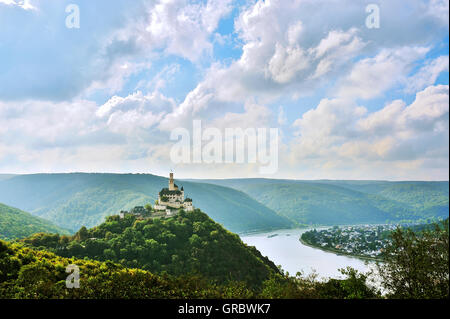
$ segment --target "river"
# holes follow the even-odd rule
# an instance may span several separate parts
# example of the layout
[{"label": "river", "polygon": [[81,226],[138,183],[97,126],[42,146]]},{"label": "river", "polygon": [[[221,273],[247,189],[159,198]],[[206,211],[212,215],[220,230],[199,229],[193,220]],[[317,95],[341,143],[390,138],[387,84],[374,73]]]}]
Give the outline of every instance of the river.
[{"label": "river", "polygon": [[289,272],[290,275],[295,275],[298,271],[302,271],[304,275],[309,275],[314,269],[319,278],[343,278],[342,274],[337,269],[350,266],[362,272],[368,271],[374,265],[373,261],[368,263],[360,259],[347,256],[339,255],[304,245],[299,240],[301,234],[311,229],[290,229],[288,230],[279,230],[268,232],[258,233],[247,235],[241,235],[242,241],[251,246],[255,246],[264,256],[266,256],[277,265],[281,265],[282,269]]}]

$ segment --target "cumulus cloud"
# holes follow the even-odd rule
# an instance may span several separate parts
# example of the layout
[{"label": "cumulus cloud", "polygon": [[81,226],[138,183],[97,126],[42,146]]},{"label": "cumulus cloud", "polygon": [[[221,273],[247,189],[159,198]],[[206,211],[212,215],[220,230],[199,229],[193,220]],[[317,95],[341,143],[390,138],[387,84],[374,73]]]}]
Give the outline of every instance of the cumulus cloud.
[{"label": "cumulus cloud", "polygon": [[160,122],[164,115],[171,112],[175,106],[175,102],[171,99],[164,96],[158,92],[154,92],[145,96],[140,90],[124,98],[118,96],[114,96],[99,108],[96,112],[97,117],[103,119],[107,120],[106,124],[111,131],[124,134],[140,133],[140,129],[150,129]]},{"label": "cumulus cloud", "polygon": [[36,7],[32,5],[31,0],[0,0],[0,4],[8,5],[11,6],[15,6],[25,10],[36,10]]},{"label": "cumulus cloud", "polygon": [[[448,52],[434,54],[444,34],[448,34],[448,1],[437,0],[421,1],[380,0],[381,28],[376,30],[365,28],[365,2],[349,0],[254,1],[242,4],[237,11],[233,0],[189,1],[185,0],[129,1],[104,2],[95,12],[90,5],[83,6],[81,28],[77,32],[58,27],[57,8],[50,2],[39,4],[39,10],[48,15],[26,15],[26,10],[11,10],[30,1],[0,0],[2,4],[36,28],[1,29],[0,36],[8,51],[0,63],[0,170],[15,167],[33,168],[33,161],[45,169],[93,170],[114,169],[135,171],[150,166],[167,168],[170,149],[169,132],[176,127],[190,128],[194,119],[201,119],[204,127],[284,127],[280,133],[285,143],[280,145],[281,174],[287,177],[326,178],[361,178],[386,173],[379,178],[418,176],[424,176],[429,172],[435,177],[448,169],[448,85],[436,85],[440,74],[448,71]],[[215,167],[214,171],[224,177],[231,171],[236,176],[256,173],[253,167]],[[184,76],[186,95],[181,101],[171,98],[179,74]],[[226,34],[219,33],[220,20],[233,14],[234,30]],[[96,22],[98,10],[104,12],[102,24]],[[305,102],[314,101],[317,106],[308,110]],[[38,32],[43,37],[38,39],[32,31]],[[408,102],[417,91],[415,101]],[[42,22],[43,17],[50,17],[50,21]],[[224,58],[228,50],[234,53]]]},{"label": "cumulus cloud", "polygon": [[[393,101],[377,112],[370,113],[363,107],[342,99],[322,100],[316,108],[307,112],[293,124],[300,136],[291,143],[291,165],[300,164],[311,159],[316,160],[316,165],[342,167],[353,164],[355,170],[360,170],[364,166],[368,169],[372,169],[369,176],[374,176],[379,173],[378,179],[385,173],[379,168],[391,168],[400,163],[405,168],[408,163],[418,169],[424,164],[433,161],[448,172],[448,164],[442,166],[443,161],[448,157],[449,113],[449,85],[438,85],[429,87],[418,93],[415,100],[409,105],[400,100]],[[436,178],[446,178],[443,176],[432,176]]]},{"label": "cumulus cloud", "polygon": [[349,75],[342,80],[338,92],[338,96],[368,99],[378,96],[395,85],[403,81],[410,72],[413,67],[415,62],[425,56],[429,49],[422,47],[403,47],[398,49],[384,49],[374,57],[361,60],[354,65]]},{"label": "cumulus cloud", "polygon": [[437,17],[444,25],[448,25],[449,19],[449,1],[447,0],[431,0],[429,4],[427,12],[432,16]]},{"label": "cumulus cloud", "polygon": [[[192,2],[187,0],[133,1],[118,0],[113,2],[101,2],[94,6],[84,3],[80,12],[81,24],[79,30],[64,28],[64,11],[60,4],[52,1],[40,3],[40,11],[46,13],[30,16],[24,12],[34,8],[29,0],[2,0],[2,4],[24,8],[23,13],[14,13],[14,19],[0,10],[0,18],[12,27],[0,29],[0,38],[7,49],[7,56],[0,61],[0,81],[5,84],[0,87],[0,100],[21,100],[32,99],[61,101],[78,97],[88,97],[99,90],[103,90],[112,95],[121,90],[130,77],[148,69],[152,61],[167,55],[173,55],[197,63],[203,62],[206,57],[211,60],[215,30],[219,21],[231,11],[231,0],[210,0],[202,2]],[[97,22],[99,11],[102,16],[101,23]]]},{"label": "cumulus cloud", "polygon": [[405,91],[409,93],[414,93],[425,88],[426,87],[434,84],[439,75],[443,72],[449,72],[449,55],[446,56],[441,56],[429,61],[427,61],[425,65],[420,68],[418,72],[411,76],[406,80],[406,84]]},{"label": "cumulus cloud", "polygon": [[194,62],[199,62],[202,58],[211,56],[213,47],[212,44],[212,38],[220,20],[226,16],[232,9],[231,0],[210,0],[203,2],[191,2],[187,0],[160,0],[155,2],[145,3],[144,10],[141,15],[123,28],[117,31],[111,38],[111,47],[123,43],[133,43],[137,49],[146,51],[161,50],[167,54],[179,56]]}]

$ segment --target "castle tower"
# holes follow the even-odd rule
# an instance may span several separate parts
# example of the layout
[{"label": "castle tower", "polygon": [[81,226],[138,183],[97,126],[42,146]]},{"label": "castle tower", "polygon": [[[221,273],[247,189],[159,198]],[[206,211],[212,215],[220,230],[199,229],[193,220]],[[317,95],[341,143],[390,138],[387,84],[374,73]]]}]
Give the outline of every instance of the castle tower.
[{"label": "castle tower", "polygon": [[170,174],[169,185],[169,190],[171,191],[175,190],[173,175],[172,171]]}]

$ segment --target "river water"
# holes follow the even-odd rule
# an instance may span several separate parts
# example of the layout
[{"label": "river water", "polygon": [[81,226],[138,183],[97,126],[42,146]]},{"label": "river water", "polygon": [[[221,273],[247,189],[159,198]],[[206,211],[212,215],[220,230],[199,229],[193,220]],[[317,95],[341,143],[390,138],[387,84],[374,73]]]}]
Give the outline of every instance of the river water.
[{"label": "river water", "polygon": [[290,229],[288,230],[283,230],[245,235],[241,235],[242,241],[251,246],[255,246],[264,256],[266,256],[277,265],[281,265],[282,269],[289,272],[290,275],[295,275],[298,271],[302,271],[305,276],[315,271],[319,278],[341,278],[345,277],[337,270],[344,267],[350,266],[362,272],[368,271],[375,266],[373,262],[364,261],[360,259],[347,256],[338,255],[304,245],[299,240],[301,234],[311,229]]}]

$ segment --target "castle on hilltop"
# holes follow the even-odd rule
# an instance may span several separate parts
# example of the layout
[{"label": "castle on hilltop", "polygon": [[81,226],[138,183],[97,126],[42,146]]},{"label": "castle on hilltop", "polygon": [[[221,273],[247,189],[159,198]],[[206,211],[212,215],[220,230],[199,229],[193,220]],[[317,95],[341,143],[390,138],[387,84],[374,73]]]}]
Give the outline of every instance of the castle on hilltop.
[{"label": "castle on hilltop", "polygon": [[183,209],[186,211],[193,211],[194,207],[192,203],[192,199],[188,198],[184,199],[184,188],[179,189],[177,185],[174,182],[173,173],[170,173],[169,186],[168,188],[164,188],[159,192],[157,204],[153,207],[155,211],[165,211],[167,215],[174,215],[178,210]]}]

